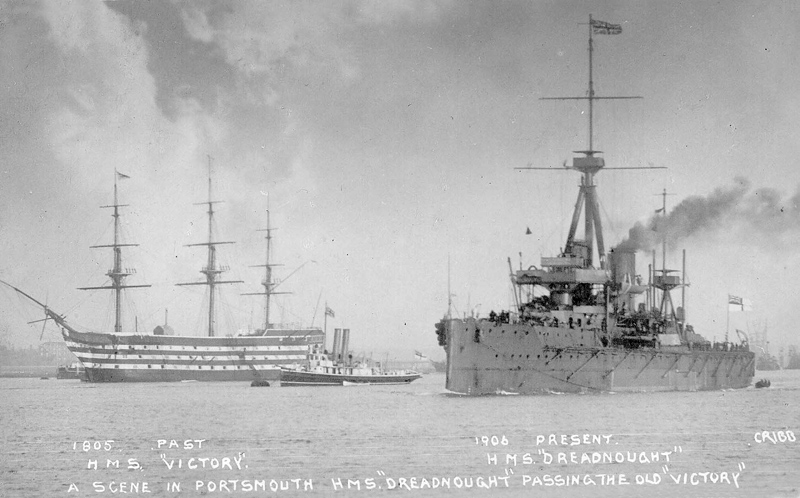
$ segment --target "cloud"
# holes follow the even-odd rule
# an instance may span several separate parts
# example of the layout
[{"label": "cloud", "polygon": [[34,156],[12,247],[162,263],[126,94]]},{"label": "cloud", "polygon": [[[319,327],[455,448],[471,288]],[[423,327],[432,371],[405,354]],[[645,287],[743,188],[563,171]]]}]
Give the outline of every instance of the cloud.
[{"label": "cloud", "polygon": [[361,0],[354,3],[354,9],[359,15],[362,22],[383,24],[395,21],[400,18],[410,19],[420,22],[428,22],[438,19],[444,11],[450,8],[453,2],[449,0],[432,1],[420,0]]},{"label": "cloud", "polygon": [[414,22],[429,22],[439,18],[443,10],[450,5],[449,1],[434,2],[413,0],[378,1],[366,0],[343,2],[301,2],[279,3],[252,0],[221,7],[217,2],[179,2],[183,22],[188,35],[193,39],[216,47],[229,65],[246,77],[264,78],[272,88],[265,91],[265,95],[274,97],[265,101],[274,102],[275,81],[289,71],[329,72],[333,77],[330,84],[349,84],[362,77],[357,55],[348,49],[348,39],[359,36],[358,30],[367,25],[387,24],[399,20]]},{"label": "cloud", "polygon": [[52,110],[48,128],[57,159],[80,175],[79,180],[91,182],[99,176],[98,172],[109,170],[114,162],[129,168],[142,162],[141,155],[147,156],[150,152],[143,145],[156,141],[155,135],[165,128],[166,124],[155,103],[156,84],[147,69],[148,50],[140,34],[122,17],[99,3],[77,2],[53,2],[43,4],[42,14],[50,26],[50,37],[60,51],[61,64],[65,69],[65,78],[57,84],[61,100],[59,107]]},{"label": "cloud", "polygon": [[297,67],[312,64],[327,64],[334,49],[330,44],[319,43],[324,39],[330,38],[335,25],[330,22],[336,13],[335,4],[296,2],[286,4],[252,1],[221,7],[216,2],[180,2],[181,14],[187,33],[194,39],[217,46],[229,65],[248,75],[278,75],[287,64]]}]

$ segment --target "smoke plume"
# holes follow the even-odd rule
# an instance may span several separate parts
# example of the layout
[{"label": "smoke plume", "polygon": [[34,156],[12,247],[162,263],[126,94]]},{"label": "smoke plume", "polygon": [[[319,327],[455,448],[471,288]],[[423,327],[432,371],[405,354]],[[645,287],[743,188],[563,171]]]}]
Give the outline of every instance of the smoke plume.
[{"label": "smoke plume", "polygon": [[646,223],[638,222],[630,229],[627,237],[617,246],[617,250],[634,251],[649,251],[666,239],[669,248],[674,248],[678,242],[694,236],[718,234],[722,231],[743,237],[745,241],[756,242],[764,241],[774,245],[779,243],[782,235],[800,231],[800,189],[789,199],[784,199],[780,192],[770,188],[752,189],[749,181],[742,177],[735,177],[733,185],[717,188],[706,196],[692,196],[683,200],[665,216],[659,210]]}]

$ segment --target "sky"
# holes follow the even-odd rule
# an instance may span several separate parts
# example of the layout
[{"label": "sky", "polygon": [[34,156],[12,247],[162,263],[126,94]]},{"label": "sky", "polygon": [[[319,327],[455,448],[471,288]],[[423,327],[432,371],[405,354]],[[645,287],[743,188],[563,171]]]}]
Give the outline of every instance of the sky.
[{"label": "sky", "polygon": [[[539,99],[588,94],[588,17],[622,25],[622,34],[595,36],[594,86],[597,96],[639,96],[643,99],[600,101],[595,106],[594,143],[609,167],[659,166],[667,169],[599,172],[597,184],[607,247],[625,239],[637,225],[646,227],[665,198],[672,228],[666,266],[679,269],[681,249],[687,251],[687,315],[698,333],[721,341],[727,330],[768,330],[773,349],[797,342],[795,285],[800,277],[800,167],[800,91],[799,8],[795,2],[523,1],[344,1],[0,2],[0,278],[34,295],[77,325],[99,331],[114,328],[109,291],[77,291],[78,287],[106,285],[111,251],[89,247],[111,243],[113,194],[115,170],[131,177],[118,182],[124,240],[124,267],[137,269],[126,283],[153,287],[126,291],[125,330],[149,331],[167,319],[178,335],[204,333],[203,287],[175,287],[175,283],[199,281],[206,256],[201,246],[207,233],[208,172],[211,165],[216,240],[237,242],[219,246],[219,258],[230,269],[225,278],[244,282],[223,287],[219,327],[231,332],[258,326],[263,312],[260,298],[240,294],[261,291],[264,237],[268,208],[274,233],[273,261],[285,295],[278,298],[271,320],[323,327],[325,303],[335,312],[326,328],[350,328],[354,350],[412,357],[414,349],[442,359],[433,324],[448,311],[448,284],[455,313],[485,315],[512,303],[508,267],[539,265],[539,257],[556,255],[564,244],[580,177],[560,166],[588,145],[586,102]],[[0,297],[1,340],[14,345],[37,345],[42,328],[24,323],[42,315],[5,290]],[[752,300],[753,312],[728,313],[728,293]],[[651,256],[647,250],[638,255],[639,272],[646,275]],[[41,340],[59,340],[55,327],[48,324]],[[555,168],[551,171],[517,170],[527,166]]]}]

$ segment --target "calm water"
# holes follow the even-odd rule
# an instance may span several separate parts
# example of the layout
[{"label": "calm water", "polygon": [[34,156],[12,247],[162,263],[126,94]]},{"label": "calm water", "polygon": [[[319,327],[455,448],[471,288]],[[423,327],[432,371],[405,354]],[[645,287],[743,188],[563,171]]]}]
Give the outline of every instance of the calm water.
[{"label": "calm water", "polygon": [[[445,393],[443,374],[427,375],[412,385],[327,388],[251,388],[248,384],[206,383],[102,385],[68,381],[29,379],[0,379],[3,448],[0,453],[0,497],[110,496],[129,495],[154,496],[543,496],[548,497],[609,496],[676,496],[699,497],[800,496],[800,441],[781,441],[787,430],[800,437],[800,371],[756,372],[772,380],[772,388],[700,393],[681,393],[464,397]],[[756,443],[755,433],[775,430],[774,442]],[[168,490],[169,483],[178,483],[181,491]],[[251,485],[265,488],[247,492]],[[199,445],[185,440],[205,440]]]}]

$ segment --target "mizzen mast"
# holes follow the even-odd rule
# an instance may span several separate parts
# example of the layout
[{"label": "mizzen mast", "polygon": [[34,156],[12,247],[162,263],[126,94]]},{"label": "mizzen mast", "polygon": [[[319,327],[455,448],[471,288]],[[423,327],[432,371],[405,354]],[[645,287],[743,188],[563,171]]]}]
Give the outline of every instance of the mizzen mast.
[{"label": "mizzen mast", "polygon": [[272,239],[272,232],[275,228],[271,228],[270,219],[270,212],[267,208],[267,228],[256,230],[266,232],[266,253],[265,264],[259,265],[253,265],[253,267],[265,267],[265,275],[264,279],[261,283],[264,288],[264,292],[252,293],[245,293],[241,295],[263,295],[265,300],[264,311],[265,315],[264,320],[264,332],[271,328],[270,315],[270,306],[271,296],[277,294],[288,294],[291,292],[277,292],[273,289],[280,283],[273,282],[272,273],[272,268],[278,266],[284,266],[281,264],[270,264]]},{"label": "mizzen mast", "polygon": [[218,280],[222,273],[230,269],[226,266],[218,266],[216,256],[216,245],[231,244],[236,243],[231,241],[213,241],[213,234],[214,205],[224,201],[212,201],[211,157],[208,155],[208,201],[201,203],[195,203],[195,205],[208,205],[208,241],[203,243],[188,244],[186,247],[200,246],[206,246],[208,251],[207,260],[207,265],[199,271],[205,275],[206,281],[202,282],[180,283],[176,286],[205,285],[209,287],[208,337],[215,337],[215,330],[216,286],[222,284],[241,283],[241,280]]},{"label": "mizzen mast", "polygon": [[112,205],[100,206],[102,208],[113,208],[114,228],[114,235],[113,244],[91,246],[91,248],[111,248],[114,254],[113,263],[113,268],[108,271],[107,275],[111,280],[111,284],[107,286],[89,287],[83,287],[78,290],[93,290],[108,289],[113,290],[115,301],[115,322],[114,331],[118,333],[122,331],[122,290],[130,288],[139,288],[150,287],[150,285],[128,285],[124,284],[124,280],[129,276],[136,273],[135,268],[123,268],[122,263],[122,248],[139,246],[136,244],[124,244],[120,242],[120,216],[119,208],[130,206],[126,204],[119,204],[118,195],[118,180],[127,179],[130,177],[115,170],[114,183],[114,201]]}]

